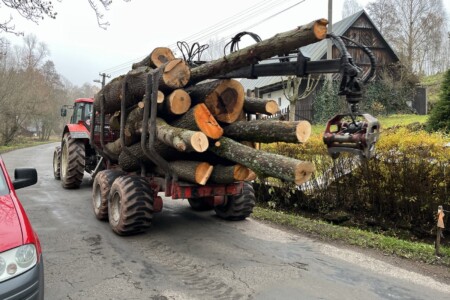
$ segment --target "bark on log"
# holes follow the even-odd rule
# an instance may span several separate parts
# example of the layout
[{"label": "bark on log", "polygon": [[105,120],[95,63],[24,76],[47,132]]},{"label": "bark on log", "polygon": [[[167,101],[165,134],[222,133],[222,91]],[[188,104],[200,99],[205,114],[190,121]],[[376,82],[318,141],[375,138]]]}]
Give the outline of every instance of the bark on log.
[{"label": "bark on log", "polygon": [[[140,142],[127,147],[127,150],[123,149],[119,156],[118,162],[120,167],[125,171],[130,172],[140,170],[142,164],[147,167],[154,167],[153,163],[145,154],[141,147]],[[183,159],[182,153],[170,147],[159,141],[155,141],[154,150],[159,154],[167,161],[174,160],[178,160]]]},{"label": "bark on log", "polygon": [[245,97],[244,102],[244,111],[248,113],[254,114],[259,113],[261,114],[272,115],[278,112],[279,108],[278,103],[274,100],[257,98],[253,97]]},{"label": "bark on log", "polygon": [[173,53],[170,48],[164,47],[157,47],[146,57],[141,61],[133,64],[131,69],[135,69],[139,67],[145,66],[153,68],[156,68],[170,61],[175,59],[175,57]]},{"label": "bark on log", "polygon": [[210,138],[217,139],[221,137],[223,133],[223,128],[219,125],[214,117],[208,109],[205,104],[201,103],[191,108],[190,110],[179,118],[169,124],[175,127],[183,128],[195,131],[200,131]]},{"label": "bark on log", "polygon": [[243,181],[249,176],[250,172],[248,168],[238,164],[234,165],[228,166],[219,165],[215,165],[212,173],[210,177],[209,182],[223,184],[229,184],[238,181]]},{"label": "bark on log", "polygon": [[[201,185],[205,185],[209,178],[213,170],[213,166],[207,162],[185,161],[174,161],[169,163],[169,167],[178,177],[178,179]],[[164,171],[158,167],[153,168],[157,174],[164,176],[166,175]]]},{"label": "bark on log", "polygon": [[207,136],[203,132],[174,127],[167,124],[163,119],[157,118],[157,138],[164,143],[169,146],[173,147],[179,151],[188,152],[202,152],[206,151],[209,146],[209,142]]},{"label": "bark on log", "polygon": [[192,102],[196,104],[200,103],[204,103],[210,111],[211,113],[218,121],[226,123],[231,123],[237,120],[243,110],[245,94],[243,86],[236,80],[230,79],[226,80],[216,80],[207,82],[186,88],[186,92],[190,95]]},{"label": "bark on log", "polygon": [[[130,71],[125,75],[117,77],[106,85],[95,95],[94,106],[96,111],[100,111],[100,105],[103,95],[105,98],[105,102],[104,109],[106,114],[113,113],[121,108],[122,89],[125,81],[127,84],[127,100],[126,107],[133,106],[143,99],[145,94],[147,77],[151,72],[156,72],[152,69],[147,67],[140,67]],[[163,73],[159,82],[159,89],[163,92],[170,92],[176,89],[184,87],[190,78],[190,70],[186,62],[180,59],[175,59],[165,64],[160,67]]]},{"label": "bark on log", "polygon": [[[190,151],[202,152],[206,151],[209,145],[208,137],[202,132],[182,128],[174,127],[168,124],[162,118],[157,118],[156,121],[157,128],[156,133],[156,138],[169,146],[170,146],[180,151],[192,152]],[[142,133],[142,123],[143,119],[144,103],[140,103],[134,110],[129,113],[124,128],[124,133],[125,145],[129,146],[139,141]],[[148,130],[150,130],[150,123],[148,126]]]},{"label": "bark on log", "polygon": [[320,19],[301,26],[293,30],[277,34],[273,37],[232,53],[222,58],[204,64],[191,70],[191,75],[189,85],[192,85],[201,81],[211,78],[215,75],[224,74],[239,68],[244,67],[257,62],[274,56],[279,54],[286,53],[290,51],[319,41],[325,38],[327,33],[327,27],[328,21],[325,19]]},{"label": "bark on log", "polygon": [[300,121],[256,120],[252,120],[248,121],[241,121],[235,122],[225,127],[224,128],[224,135],[235,140],[268,143],[276,142],[297,143],[299,142],[304,143],[309,139],[311,132],[311,124],[306,121]]},{"label": "bark on log", "polygon": [[308,181],[315,169],[314,164],[310,162],[302,161],[284,156],[267,152],[262,150],[257,150],[241,144],[227,137],[220,138],[221,146],[217,147],[212,146],[208,149],[217,155],[225,158],[250,168],[255,173],[277,178],[291,182],[293,182],[298,185],[307,181]]}]

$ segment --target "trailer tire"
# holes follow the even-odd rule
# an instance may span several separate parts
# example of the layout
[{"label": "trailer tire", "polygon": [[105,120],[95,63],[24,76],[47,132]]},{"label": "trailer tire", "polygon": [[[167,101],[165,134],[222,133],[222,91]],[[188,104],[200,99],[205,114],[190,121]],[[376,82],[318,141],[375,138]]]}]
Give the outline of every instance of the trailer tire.
[{"label": "trailer tire", "polygon": [[104,221],[108,220],[108,201],[112,184],[116,178],[125,174],[126,173],[118,170],[103,170],[98,172],[94,179],[93,185],[92,196],[92,204],[94,213],[97,219]]},{"label": "trailer tire", "polygon": [[203,197],[199,198],[189,198],[188,201],[190,205],[191,208],[196,211],[205,211],[212,210],[214,207],[214,197]]},{"label": "trailer tire", "polygon": [[53,171],[54,177],[56,180],[60,180],[61,178],[61,147],[59,146],[57,146],[54,151],[53,158]]},{"label": "trailer tire", "polygon": [[73,189],[78,188],[81,184],[84,175],[85,163],[85,146],[83,141],[78,139],[72,139],[70,134],[65,134],[63,140],[61,152],[61,182],[63,187],[67,189]]},{"label": "trailer tire", "polygon": [[143,232],[149,228],[151,224],[153,209],[154,194],[147,181],[142,177],[134,175],[126,175],[117,178],[112,185],[108,205],[108,213],[110,225],[113,231],[119,235],[130,235]]},{"label": "trailer tire", "polygon": [[253,211],[255,204],[255,193],[252,184],[249,182],[244,182],[242,194],[235,196],[226,196],[227,198],[225,204],[214,207],[216,214],[222,219],[234,221],[243,220],[249,216]]}]

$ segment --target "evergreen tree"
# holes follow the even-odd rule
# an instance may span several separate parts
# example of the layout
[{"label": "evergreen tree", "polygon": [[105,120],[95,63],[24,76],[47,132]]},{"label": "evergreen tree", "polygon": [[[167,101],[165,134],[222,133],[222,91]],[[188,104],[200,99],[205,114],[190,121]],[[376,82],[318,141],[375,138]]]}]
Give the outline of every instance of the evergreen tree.
[{"label": "evergreen tree", "polygon": [[445,132],[450,133],[450,69],[448,69],[445,74],[443,83],[441,88],[440,97],[438,101],[431,112],[429,119],[427,123],[427,127],[429,131],[436,131],[441,130]]}]

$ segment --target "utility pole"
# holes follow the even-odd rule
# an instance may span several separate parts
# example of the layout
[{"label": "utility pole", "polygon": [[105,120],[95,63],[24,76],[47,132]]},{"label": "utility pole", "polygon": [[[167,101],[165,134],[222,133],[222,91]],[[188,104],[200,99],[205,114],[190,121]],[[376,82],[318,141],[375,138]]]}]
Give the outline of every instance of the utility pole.
[{"label": "utility pole", "polygon": [[[328,22],[327,32],[330,33],[332,32],[333,28],[332,24],[333,24],[332,16],[333,12],[332,4],[332,0],[328,0]],[[327,60],[331,60],[332,58],[332,43],[331,39],[328,39],[327,42]],[[329,87],[331,87],[332,78],[332,74],[331,73],[327,75],[327,76]]]},{"label": "utility pole", "polygon": [[100,80],[94,80],[94,82],[101,83],[102,85],[102,89],[105,85],[106,78],[110,78],[111,76],[112,75],[108,75],[105,73],[99,73],[99,76],[103,77],[102,78],[101,82]]}]

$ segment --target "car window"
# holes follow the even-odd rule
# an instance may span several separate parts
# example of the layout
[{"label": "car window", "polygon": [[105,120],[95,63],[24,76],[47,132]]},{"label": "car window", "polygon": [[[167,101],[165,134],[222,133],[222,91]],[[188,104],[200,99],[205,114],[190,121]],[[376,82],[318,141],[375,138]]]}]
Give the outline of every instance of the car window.
[{"label": "car window", "polygon": [[4,175],[4,174],[0,168],[0,195],[5,195],[9,193],[9,189],[6,183],[6,181]]}]

